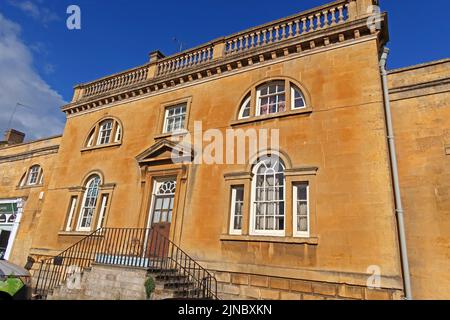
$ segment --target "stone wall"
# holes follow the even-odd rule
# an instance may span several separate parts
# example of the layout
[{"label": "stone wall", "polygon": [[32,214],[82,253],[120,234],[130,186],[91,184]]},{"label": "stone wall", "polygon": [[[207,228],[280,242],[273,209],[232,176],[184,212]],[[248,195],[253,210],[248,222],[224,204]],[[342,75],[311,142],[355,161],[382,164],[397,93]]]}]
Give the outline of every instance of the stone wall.
[{"label": "stone wall", "polygon": [[146,296],[144,284],[147,276],[147,270],[131,267],[111,266],[94,264],[90,269],[84,270],[81,280],[81,288],[77,289],[70,289],[64,284],[54,290],[53,294],[48,297],[49,300],[145,300]]},{"label": "stone wall", "polygon": [[389,84],[399,168],[399,177],[404,208],[405,225],[412,284],[413,298],[420,299],[450,299],[450,279],[449,275],[450,261],[450,119],[450,59],[446,59],[389,72]]},{"label": "stone wall", "polygon": [[399,290],[380,288],[382,289],[370,289],[363,286],[359,286],[335,283],[303,280],[237,273],[220,272],[216,272],[215,275],[218,281],[218,287],[219,297],[223,299],[250,299],[291,300],[363,300],[397,300],[403,298],[403,292]]}]

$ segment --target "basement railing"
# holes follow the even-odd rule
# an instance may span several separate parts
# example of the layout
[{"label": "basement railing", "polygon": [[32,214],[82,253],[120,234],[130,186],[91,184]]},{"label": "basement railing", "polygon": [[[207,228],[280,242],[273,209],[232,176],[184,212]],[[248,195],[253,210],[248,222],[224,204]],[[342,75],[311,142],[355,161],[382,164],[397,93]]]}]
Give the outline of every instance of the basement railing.
[{"label": "basement railing", "polygon": [[263,25],[243,31],[227,37],[221,38],[187,51],[164,58],[155,54],[151,62],[145,65],[89,83],[77,86],[74,101],[103,94],[118,89],[132,86],[150,79],[166,76],[180,71],[192,69],[212,61],[227,58],[239,53],[261,48],[315,32],[324,30],[345,23],[367,13],[357,11],[356,1],[370,2],[372,0],[340,0],[285,18]]},{"label": "basement railing", "polygon": [[181,298],[206,299],[217,299],[217,282],[214,276],[193,259],[185,252],[170,240],[155,229],[141,228],[101,228],[76,243],[58,255],[41,262],[34,291],[35,295],[41,299],[45,299],[57,286],[68,285],[67,282],[73,280],[70,276],[76,273],[80,274],[95,263],[101,264],[144,268],[155,274],[162,279],[175,279],[176,281],[169,282],[164,285],[175,288]]}]

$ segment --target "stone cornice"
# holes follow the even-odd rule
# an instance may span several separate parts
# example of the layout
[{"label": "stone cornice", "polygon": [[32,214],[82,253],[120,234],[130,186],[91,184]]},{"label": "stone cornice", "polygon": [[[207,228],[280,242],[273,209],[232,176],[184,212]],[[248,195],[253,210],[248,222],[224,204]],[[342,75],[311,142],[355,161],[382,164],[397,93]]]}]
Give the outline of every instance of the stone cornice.
[{"label": "stone cornice", "polygon": [[28,151],[11,155],[5,156],[1,156],[0,159],[0,163],[23,160],[26,159],[50,154],[57,153],[59,149],[59,145],[52,145],[54,146],[45,147]]},{"label": "stone cornice", "polygon": [[446,78],[414,84],[411,85],[394,87],[389,89],[389,93],[392,94],[408,91],[410,91],[428,88],[433,87],[444,86],[450,84],[450,77],[446,77]]}]

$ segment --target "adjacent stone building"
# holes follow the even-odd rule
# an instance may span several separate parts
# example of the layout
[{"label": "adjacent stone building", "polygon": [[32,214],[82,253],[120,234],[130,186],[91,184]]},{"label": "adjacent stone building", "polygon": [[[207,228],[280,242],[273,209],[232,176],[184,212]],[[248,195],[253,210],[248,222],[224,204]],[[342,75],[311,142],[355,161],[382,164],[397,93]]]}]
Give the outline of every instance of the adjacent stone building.
[{"label": "adjacent stone building", "polygon": [[[102,243],[103,249],[92,248],[92,263],[128,259],[117,253],[103,231],[90,235],[97,230],[155,228],[203,268],[212,273],[217,281],[213,288],[221,298],[294,299],[399,299],[405,295],[387,135],[382,82],[379,63],[381,52],[388,40],[387,14],[378,15],[375,24],[367,7],[378,3],[372,0],[341,0],[232,35],[169,57],[157,52],[152,53],[148,64],[75,87],[73,102],[61,108],[68,116],[63,136],[24,144],[11,145],[0,149],[0,167],[2,171],[1,199],[19,201],[23,210],[16,234],[10,235],[7,258],[23,264],[29,254],[39,261],[60,255],[49,263],[63,266],[70,256],[59,253],[77,243]],[[448,115],[450,59],[393,71],[388,76],[400,171],[399,176],[405,210],[407,244],[413,294],[415,298],[450,298],[449,221],[450,201],[447,164],[450,153],[450,119]],[[226,146],[223,156],[209,147],[220,136],[226,137],[229,128],[244,134],[253,130],[279,133],[279,147],[268,145],[238,161],[239,143]],[[142,238],[128,234],[117,241],[127,248]],[[208,153],[223,162],[198,161],[201,154]],[[139,259],[148,259],[148,251],[140,249]],[[188,153],[184,147],[191,136]],[[251,150],[249,138],[243,145]]]}]

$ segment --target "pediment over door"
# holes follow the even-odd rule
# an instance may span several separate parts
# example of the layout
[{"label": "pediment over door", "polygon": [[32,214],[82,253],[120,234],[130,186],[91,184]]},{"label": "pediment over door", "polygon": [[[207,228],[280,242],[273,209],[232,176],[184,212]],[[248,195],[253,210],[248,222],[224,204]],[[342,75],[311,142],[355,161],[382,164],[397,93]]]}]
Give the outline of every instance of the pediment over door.
[{"label": "pediment over door", "polygon": [[147,149],[136,157],[137,162],[142,166],[147,165],[157,164],[182,163],[191,162],[194,156],[192,146],[169,140],[165,139],[159,141]]}]

